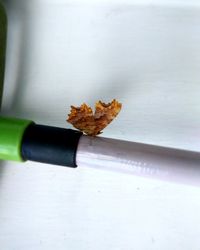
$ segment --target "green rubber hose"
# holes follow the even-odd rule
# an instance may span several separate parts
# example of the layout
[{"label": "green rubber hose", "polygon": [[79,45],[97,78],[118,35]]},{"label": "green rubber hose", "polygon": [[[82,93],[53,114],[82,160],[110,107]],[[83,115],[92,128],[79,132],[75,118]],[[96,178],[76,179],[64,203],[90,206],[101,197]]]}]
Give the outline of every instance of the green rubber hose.
[{"label": "green rubber hose", "polygon": [[1,117],[0,115],[0,159],[2,160],[6,160],[23,161],[21,154],[21,146],[24,133],[26,129],[32,122],[32,121],[20,119],[13,118],[9,118]]}]

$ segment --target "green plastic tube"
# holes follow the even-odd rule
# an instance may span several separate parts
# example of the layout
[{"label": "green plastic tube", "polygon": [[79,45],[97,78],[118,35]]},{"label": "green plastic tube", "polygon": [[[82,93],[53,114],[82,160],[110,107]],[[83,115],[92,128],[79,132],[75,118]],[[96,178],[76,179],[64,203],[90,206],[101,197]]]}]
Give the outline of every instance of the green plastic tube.
[{"label": "green plastic tube", "polygon": [[27,120],[12,118],[10,118],[0,117],[0,159],[3,160],[23,161],[21,154],[21,145],[23,136],[26,129],[32,122],[33,121]]}]

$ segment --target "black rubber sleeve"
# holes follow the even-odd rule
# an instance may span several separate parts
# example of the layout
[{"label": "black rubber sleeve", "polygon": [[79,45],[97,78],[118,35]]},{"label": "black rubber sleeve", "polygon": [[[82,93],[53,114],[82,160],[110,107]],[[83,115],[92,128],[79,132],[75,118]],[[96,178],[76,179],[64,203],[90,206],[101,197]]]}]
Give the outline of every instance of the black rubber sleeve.
[{"label": "black rubber sleeve", "polygon": [[33,123],[27,128],[24,134],[22,141],[22,149],[21,153],[24,160],[28,160],[40,162],[71,167],[77,167],[76,162],[76,152],[79,140],[82,133],[78,131],[74,130],[42,125],[38,125]]}]

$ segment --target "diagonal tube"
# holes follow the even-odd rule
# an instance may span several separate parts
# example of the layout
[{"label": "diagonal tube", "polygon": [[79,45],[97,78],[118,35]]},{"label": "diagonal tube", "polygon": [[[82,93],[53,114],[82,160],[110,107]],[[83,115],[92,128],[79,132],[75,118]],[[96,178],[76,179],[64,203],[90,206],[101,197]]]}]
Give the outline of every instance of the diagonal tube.
[{"label": "diagonal tube", "polygon": [[81,136],[77,150],[76,161],[77,166],[82,167],[90,167],[98,169],[105,169],[129,173],[139,176],[155,178],[161,180],[176,182],[195,185],[200,185],[200,152],[195,152],[163,147],[132,142],[100,137]]}]

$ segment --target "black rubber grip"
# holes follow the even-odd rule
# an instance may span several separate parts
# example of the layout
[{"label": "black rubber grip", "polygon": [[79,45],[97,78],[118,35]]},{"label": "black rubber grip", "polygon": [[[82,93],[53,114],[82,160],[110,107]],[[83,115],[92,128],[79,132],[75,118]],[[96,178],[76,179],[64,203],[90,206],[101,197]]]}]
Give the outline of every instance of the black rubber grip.
[{"label": "black rubber grip", "polygon": [[38,125],[33,123],[26,129],[22,141],[22,151],[21,153],[24,160],[28,160],[40,162],[71,167],[77,167],[76,162],[76,152],[79,140],[82,133],[78,131],[74,130],[42,125]]}]

